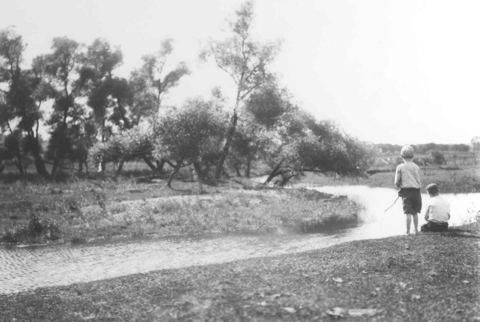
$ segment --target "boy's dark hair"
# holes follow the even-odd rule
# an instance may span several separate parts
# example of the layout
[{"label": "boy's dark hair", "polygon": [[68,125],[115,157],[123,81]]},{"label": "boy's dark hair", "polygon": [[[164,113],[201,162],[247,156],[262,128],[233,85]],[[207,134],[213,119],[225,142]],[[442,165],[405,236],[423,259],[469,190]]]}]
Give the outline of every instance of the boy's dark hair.
[{"label": "boy's dark hair", "polygon": [[437,184],[433,183],[429,184],[426,188],[427,192],[430,194],[435,195],[439,193],[439,190]]}]

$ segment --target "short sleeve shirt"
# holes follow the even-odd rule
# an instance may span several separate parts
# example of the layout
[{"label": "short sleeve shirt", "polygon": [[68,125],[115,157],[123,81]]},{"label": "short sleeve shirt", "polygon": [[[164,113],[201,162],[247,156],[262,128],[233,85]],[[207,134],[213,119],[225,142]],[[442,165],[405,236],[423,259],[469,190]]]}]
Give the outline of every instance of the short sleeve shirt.
[{"label": "short sleeve shirt", "polygon": [[403,188],[410,188],[421,189],[421,182],[419,172],[419,168],[416,164],[411,161],[405,161],[405,163],[398,165],[396,169],[395,179],[395,183],[398,187]]},{"label": "short sleeve shirt", "polygon": [[428,215],[428,220],[438,223],[443,223],[448,222],[450,215],[450,206],[449,202],[439,196],[436,196],[429,199],[428,207],[426,211],[426,215]]}]

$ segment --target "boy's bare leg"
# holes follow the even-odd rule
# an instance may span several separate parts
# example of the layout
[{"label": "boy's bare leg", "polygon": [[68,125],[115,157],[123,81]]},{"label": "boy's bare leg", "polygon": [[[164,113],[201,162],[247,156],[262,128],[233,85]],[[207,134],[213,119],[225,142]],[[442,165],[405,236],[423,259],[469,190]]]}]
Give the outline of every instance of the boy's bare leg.
[{"label": "boy's bare leg", "polygon": [[410,233],[411,218],[411,214],[406,214],[406,234],[409,235]]},{"label": "boy's bare leg", "polygon": [[413,216],[414,227],[415,229],[415,234],[416,234],[420,233],[418,231],[418,216],[416,212]]}]

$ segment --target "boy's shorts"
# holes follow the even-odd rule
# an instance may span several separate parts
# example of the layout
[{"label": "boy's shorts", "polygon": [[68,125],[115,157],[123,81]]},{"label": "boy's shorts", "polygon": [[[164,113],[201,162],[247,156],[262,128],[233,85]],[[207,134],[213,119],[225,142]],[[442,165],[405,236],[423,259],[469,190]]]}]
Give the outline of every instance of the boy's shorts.
[{"label": "boy's shorts", "polygon": [[403,188],[399,191],[399,195],[402,199],[403,209],[404,214],[416,214],[421,212],[422,206],[422,201],[421,196],[420,189],[410,188]]},{"label": "boy's shorts", "polygon": [[421,231],[424,232],[440,232],[447,231],[448,229],[448,222],[446,223],[436,223],[431,221],[427,221],[427,223],[421,226]]}]

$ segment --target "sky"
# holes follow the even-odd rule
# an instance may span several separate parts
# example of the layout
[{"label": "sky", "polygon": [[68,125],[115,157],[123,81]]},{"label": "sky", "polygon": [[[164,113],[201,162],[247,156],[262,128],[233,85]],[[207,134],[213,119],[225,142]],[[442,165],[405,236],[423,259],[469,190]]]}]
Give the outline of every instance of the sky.
[{"label": "sky", "polygon": [[[281,50],[271,68],[278,76],[280,84],[288,89],[298,104],[319,119],[334,120],[347,133],[361,140],[374,143],[406,144],[437,143],[469,143],[474,136],[480,136],[480,45],[478,34],[480,29],[480,2],[475,0],[445,1],[441,0],[255,0],[255,18],[252,31],[254,39],[260,42],[282,40]],[[97,38],[104,38],[114,47],[119,46],[124,56],[123,64],[117,71],[117,76],[128,77],[133,69],[140,67],[142,56],[159,50],[162,40],[171,37],[174,41],[174,50],[166,66],[172,68],[184,60],[192,71],[163,101],[165,105],[180,105],[188,98],[200,96],[208,98],[213,88],[219,85],[232,104],[234,97],[234,87],[231,79],[211,64],[200,62],[198,55],[209,39],[222,39],[225,35],[226,21],[241,4],[242,0],[41,0],[2,1],[0,15],[0,30],[13,25],[28,45],[25,54],[26,65],[36,56],[50,52],[52,38],[65,36],[87,45]]]}]

